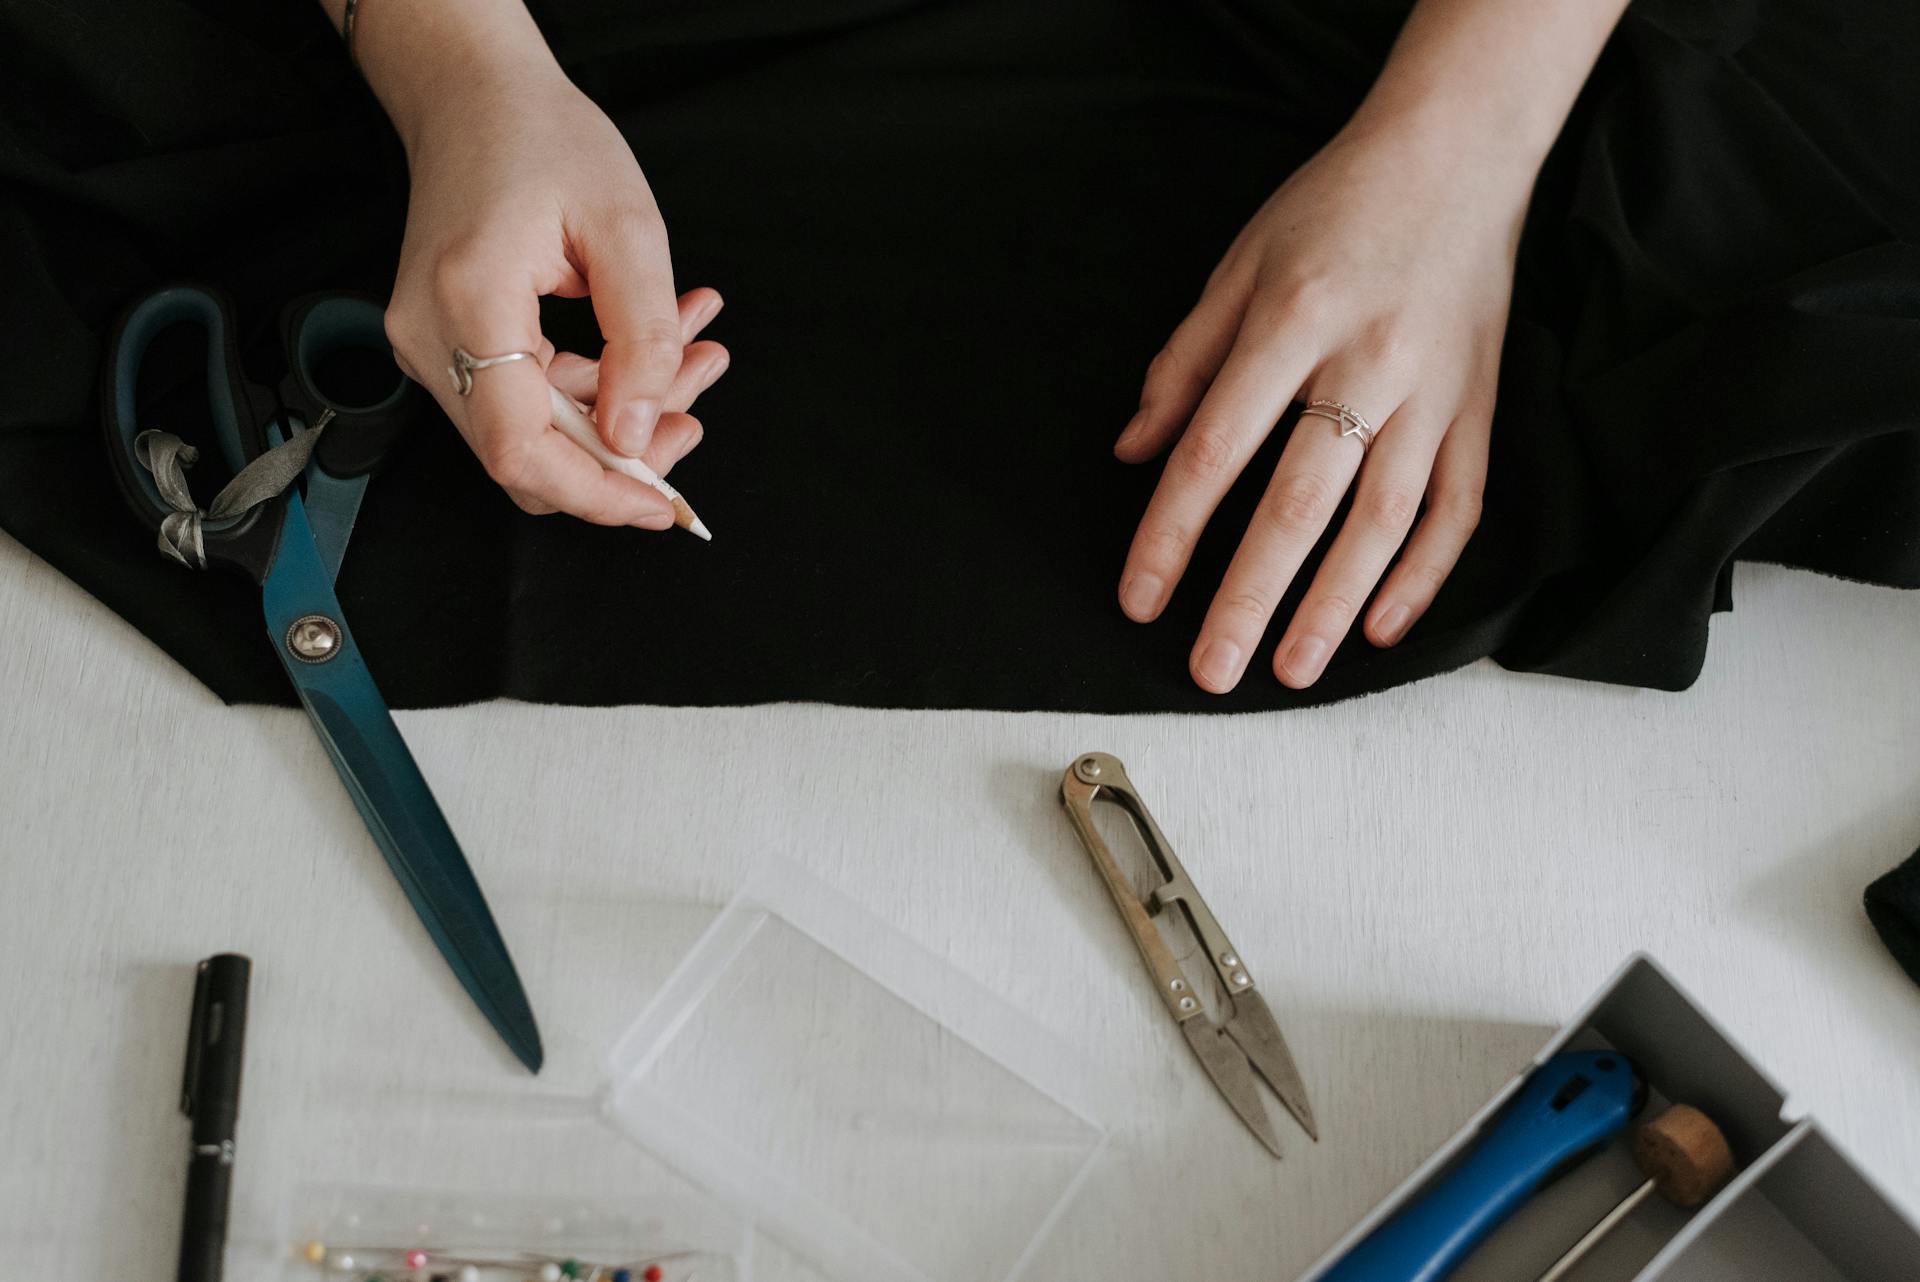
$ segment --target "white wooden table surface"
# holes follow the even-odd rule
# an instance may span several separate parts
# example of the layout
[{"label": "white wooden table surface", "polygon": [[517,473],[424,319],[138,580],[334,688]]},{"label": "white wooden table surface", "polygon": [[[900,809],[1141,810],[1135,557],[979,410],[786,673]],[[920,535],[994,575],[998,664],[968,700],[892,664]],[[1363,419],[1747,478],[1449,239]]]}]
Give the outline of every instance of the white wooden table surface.
[{"label": "white wooden table surface", "polygon": [[[309,1179],[620,1196],[637,1159],[592,1144],[573,1104],[593,1092],[608,1048],[761,854],[777,849],[1081,1047],[1118,1085],[1112,1147],[1035,1262],[1033,1278],[1290,1279],[1501,1085],[1632,949],[1650,949],[1907,1209],[1920,1208],[1920,991],[1896,969],[1862,916],[1861,888],[1920,843],[1920,597],[1753,566],[1736,575],[1737,614],[1716,619],[1706,676],[1679,696],[1507,674],[1489,665],[1325,710],[1240,717],[1023,715],[862,711],[797,704],[738,710],[574,710],[499,703],[397,718],[467,848],[542,1016],[549,1066],[537,1081],[517,1071],[441,965],[298,712],[226,709],[122,622],[8,539],[0,541],[0,1027],[0,1276],[133,1279],[169,1276],[181,1199],[184,1123],[175,1111],[191,962],[222,948],[250,953],[256,965],[235,1209],[237,1250],[281,1250],[293,1190]],[[1273,1163],[1225,1109],[1169,1026],[1054,797],[1061,769],[1092,746],[1121,756],[1268,991],[1312,1093],[1324,1141]],[[806,1276],[772,1246],[759,1257],[762,1278]]]}]

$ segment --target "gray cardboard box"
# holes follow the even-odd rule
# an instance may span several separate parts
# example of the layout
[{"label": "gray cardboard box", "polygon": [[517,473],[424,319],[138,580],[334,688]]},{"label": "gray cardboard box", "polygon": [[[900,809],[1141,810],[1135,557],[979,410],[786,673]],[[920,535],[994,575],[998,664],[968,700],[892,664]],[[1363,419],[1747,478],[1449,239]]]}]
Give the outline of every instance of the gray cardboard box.
[{"label": "gray cardboard box", "polygon": [[[1900,1212],[1809,1118],[1792,1123],[1783,1115],[1785,1095],[1650,957],[1638,955],[1535,1056],[1534,1068],[1562,1050],[1611,1048],[1627,1055],[1645,1071],[1651,1089],[1643,1119],[1676,1100],[1696,1105],[1721,1124],[1739,1164],[1739,1174],[1705,1206],[1689,1214],[1651,1197],[1567,1276],[1571,1282],[1920,1282],[1920,1228]],[[1448,1282],[1529,1282],[1642,1180],[1624,1136],[1536,1195],[1454,1271]],[[1525,1081],[1532,1068],[1515,1078],[1441,1149],[1345,1236],[1299,1282],[1313,1282],[1361,1238],[1447,1173]]]}]

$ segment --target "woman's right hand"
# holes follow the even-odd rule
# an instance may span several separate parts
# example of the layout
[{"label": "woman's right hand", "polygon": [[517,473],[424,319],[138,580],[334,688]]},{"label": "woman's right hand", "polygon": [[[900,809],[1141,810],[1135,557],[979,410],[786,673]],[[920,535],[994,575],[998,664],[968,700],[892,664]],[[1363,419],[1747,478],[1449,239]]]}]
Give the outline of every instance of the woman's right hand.
[{"label": "woman's right hand", "polygon": [[[588,385],[597,393],[597,421],[608,447],[665,472],[699,442],[703,428],[685,411],[727,368],[728,354],[721,344],[693,339],[722,305],[715,291],[700,288],[676,299],[665,225],[640,168],[616,127],[561,71],[517,0],[509,4],[482,3],[443,13],[441,4],[374,6],[355,38],[362,66],[393,119],[408,153],[412,184],[405,237],[386,327],[400,365],[435,396],[494,480],[529,513],[563,511],[599,524],[665,529],[673,524],[672,506],[656,490],[601,465],[550,425],[548,371],[579,400]],[[595,369],[571,354],[554,355],[539,329],[538,299],[547,294],[590,298],[607,345]],[[458,394],[449,371],[456,346],[477,357],[529,350],[541,358],[474,370],[470,395]]]}]

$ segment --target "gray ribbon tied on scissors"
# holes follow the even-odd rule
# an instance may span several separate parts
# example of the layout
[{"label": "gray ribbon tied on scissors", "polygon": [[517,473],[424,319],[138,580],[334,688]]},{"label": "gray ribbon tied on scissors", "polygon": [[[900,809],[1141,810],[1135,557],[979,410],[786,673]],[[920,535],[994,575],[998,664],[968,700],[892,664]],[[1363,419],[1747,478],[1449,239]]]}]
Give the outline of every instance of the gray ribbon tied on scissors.
[{"label": "gray ribbon tied on scissors", "polygon": [[161,522],[157,543],[161,553],[192,569],[206,569],[202,528],[205,521],[241,517],[253,507],[283,492],[300,476],[333,412],[327,409],[314,424],[254,459],[238,472],[216,496],[204,512],[197,507],[187,485],[184,471],[198,462],[199,450],[174,434],[158,430],[144,430],[133,440],[137,461],[151,473],[160,496],[175,510]]}]

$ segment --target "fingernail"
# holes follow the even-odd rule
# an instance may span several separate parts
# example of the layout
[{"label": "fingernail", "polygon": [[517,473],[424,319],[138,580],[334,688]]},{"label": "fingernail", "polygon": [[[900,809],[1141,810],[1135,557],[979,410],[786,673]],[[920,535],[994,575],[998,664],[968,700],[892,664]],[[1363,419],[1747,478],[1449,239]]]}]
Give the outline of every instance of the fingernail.
[{"label": "fingernail", "polygon": [[1376,624],[1376,630],[1387,645],[1397,644],[1404,635],[1409,625],[1411,613],[1409,607],[1404,604],[1394,604],[1382,613]]},{"label": "fingernail", "polygon": [[1327,643],[1319,637],[1310,635],[1299,638],[1292,646],[1282,664],[1285,675],[1296,686],[1307,686],[1320,675],[1328,653]]},{"label": "fingernail", "polygon": [[1121,599],[1124,611],[1137,620],[1144,621],[1152,618],[1159,610],[1164,588],[1159,576],[1148,573],[1139,573],[1128,579],[1122,590]]},{"label": "fingernail", "polygon": [[1141,428],[1145,413],[1144,409],[1135,414],[1129,421],[1116,441],[1116,448],[1124,447],[1137,436]]},{"label": "fingernail", "polygon": [[659,412],[659,404],[653,400],[640,399],[627,402],[617,413],[613,426],[615,444],[630,455],[637,455],[647,446]]},{"label": "fingernail", "polygon": [[636,527],[656,531],[663,531],[674,527],[675,521],[675,514],[670,510],[665,512],[650,512],[636,519],[633,523]]},{"label": "fingernail", "polygon": [[1224,639],[1216,639],[1207,643],[1200,653],[1195,663],[1196,674],[1206,686],[1222,692],[1232,687],[1239,673],[1241,653],[1240,648],[1232,642]]}]

